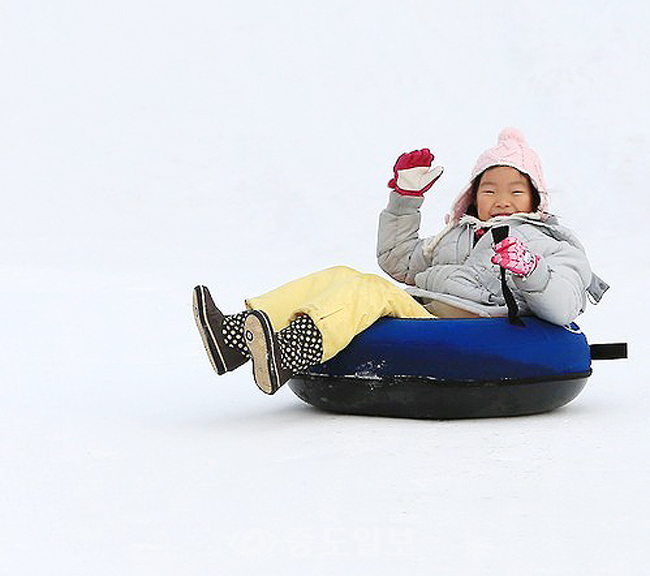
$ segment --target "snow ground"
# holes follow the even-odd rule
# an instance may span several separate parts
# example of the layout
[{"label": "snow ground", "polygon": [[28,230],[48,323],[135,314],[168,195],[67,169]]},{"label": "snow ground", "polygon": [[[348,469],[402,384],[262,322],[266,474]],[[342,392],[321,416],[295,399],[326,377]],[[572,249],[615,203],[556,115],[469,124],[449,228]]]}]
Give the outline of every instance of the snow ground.
[{"label": "snow ground", "polygon": [[[649,277],[645,243],[649,146],[648,3],[628,0],[595,8],[591,2],[401,2],[388,5],[364,1],[131,1],[50,3],[39,0],[5,0],[0,21],[0,179],[5,203],[0,215],[1,260],[0,475],[0,571],[14,575],[265,573],[272,574],[397,573],[569,575],[647,574],[649,506],[647,303],[638,299]],[[526,418],[437,422],[328,415],[305,406],[287,389],[270,399],[257,391],[246,368],[218,379],[210,370],[191,317],[191,287],[207,283],[225,311],[239,310],[243,299],[306,273],[339,263],[379,273],[373,257],[377,215],[386,202],[386,182],[396,155],[403,151],[430,145],[447,170],[425,204],[424,234],[434,233],[477,156],[507,124],[521,128],[542,157],[555,209],[586,243],[594,269],[613,286],[599,307],[591,307],[579,321],[592,342],[628,340],[631,359],[597,364],[586,390],[572,403],[554,413]]]}]

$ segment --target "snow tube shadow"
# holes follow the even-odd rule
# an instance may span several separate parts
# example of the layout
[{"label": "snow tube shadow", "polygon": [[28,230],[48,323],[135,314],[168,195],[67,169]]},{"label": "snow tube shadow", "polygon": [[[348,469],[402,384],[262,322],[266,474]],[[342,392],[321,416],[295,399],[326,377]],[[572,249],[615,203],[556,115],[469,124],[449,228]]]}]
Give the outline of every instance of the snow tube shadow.
[{"label": "snow tube shadow", "polygon": [[300,399],[320,409],[338,413],[415,418],[446,419],[515,416],[547,412],[567,404],[581,392],[592,372],[589,343],[576,325],[566,328],[551,324],[534,317],[524,317],[525,327],[511,325],[505,318],[466,319],[405,319],[383,318],[358,336],[337,356],[289,380],[289,386]]}]

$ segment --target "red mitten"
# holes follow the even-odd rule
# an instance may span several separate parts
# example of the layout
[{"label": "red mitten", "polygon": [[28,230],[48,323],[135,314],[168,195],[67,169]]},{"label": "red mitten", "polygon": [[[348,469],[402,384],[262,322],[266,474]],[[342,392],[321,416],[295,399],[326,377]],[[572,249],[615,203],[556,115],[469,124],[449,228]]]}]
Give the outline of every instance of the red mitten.
[{"label": "red mitten", "polygon": [[398,159],[393,169],[394,177],[389,181],[388,186],[403,195],[414,196],[422,196],[426,191],[430,189],[443,172],[443,168],[439,166],[431,168],[434,156],[428,148],[422,149],[402,154]]},{"label": "red mitten", "polygon": [[496,264],[508,270],[517,276],[527,278],[535,269],[540,258],[539,256],[532,254],[522,241],[515,237],[510,236],[493,246],[496,253],[491,259],[492,263]]}]

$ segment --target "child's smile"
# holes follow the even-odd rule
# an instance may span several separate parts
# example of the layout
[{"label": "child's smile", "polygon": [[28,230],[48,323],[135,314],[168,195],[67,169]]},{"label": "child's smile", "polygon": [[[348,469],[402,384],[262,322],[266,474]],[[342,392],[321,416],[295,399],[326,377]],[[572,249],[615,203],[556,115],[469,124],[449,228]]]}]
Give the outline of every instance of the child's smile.
[{"label": "child's smile", "polygon": [[499,166],[486,170],[481,177],[480,183],[478,188],[476,202],[479,220],[485,221],[497,216],[507,216],[520,212],[531,212],[533,203],[530,182],[523,174],[514,168],[506,166]]}]

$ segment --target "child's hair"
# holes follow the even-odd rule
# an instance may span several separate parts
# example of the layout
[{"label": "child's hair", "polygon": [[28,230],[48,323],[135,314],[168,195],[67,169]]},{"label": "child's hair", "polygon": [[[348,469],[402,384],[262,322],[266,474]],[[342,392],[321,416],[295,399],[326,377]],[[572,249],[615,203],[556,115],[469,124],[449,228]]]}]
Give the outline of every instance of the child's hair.
[{"label": "child's hair", "polygon": [[[484,170],[472,180],[471,187],[471,202],[465,213],[471,216],[478,217],[477,198],[478,189],[480,185],[481,179],[487,170]],[[537,189],[534,185],[529,175],[518,170],[526,179],[529,183],[532,194],[532,207],[531,212],[537,212],[541,202],[541,198]]]}]

